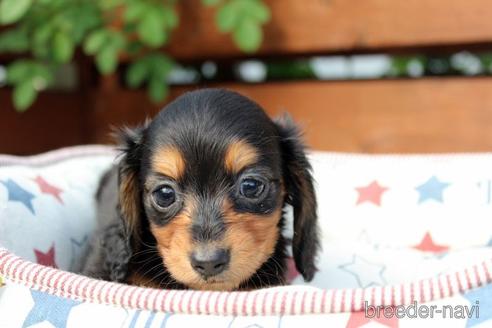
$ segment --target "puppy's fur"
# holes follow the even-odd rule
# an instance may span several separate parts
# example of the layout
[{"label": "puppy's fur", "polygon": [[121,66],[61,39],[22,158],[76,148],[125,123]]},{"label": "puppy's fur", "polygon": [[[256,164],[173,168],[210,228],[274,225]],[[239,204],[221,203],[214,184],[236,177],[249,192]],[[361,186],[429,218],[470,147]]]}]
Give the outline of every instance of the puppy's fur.
[{"label": "puppy's fur", "polygon": [[123,155],[119,164],[104,177],[97,195],[99,225],[83,270],[84,274],[102,279],[158,288],[188,288],[204,290],[243,290],[283,284],[286,267],[286,242],[281,233],[284,224],[283,209],[286,204],[292,205],[294,210],[294,234],[292,245],[296,267],[307,282],[316,274],[315,259],[319,248],[316,203],[310,167],[296,127],[288,118],[273,122],[256,103],[234,92],[212,89],[206,89],[185,94],[171,103],[150,122],[133,130],[126,129],[121,134]]}]

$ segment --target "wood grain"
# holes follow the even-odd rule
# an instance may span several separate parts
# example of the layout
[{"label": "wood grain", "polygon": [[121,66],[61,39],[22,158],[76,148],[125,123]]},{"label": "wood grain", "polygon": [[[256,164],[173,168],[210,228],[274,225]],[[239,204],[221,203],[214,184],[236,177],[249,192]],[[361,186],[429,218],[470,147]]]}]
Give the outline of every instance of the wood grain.
[{"label": "wood grain", "polygon": [[24,113],[17,113],[14,109],[11,100],[11,91],[6,89],[0,89],[0,153],[4,153],[20,155],[33,154],[50,150],[61,147],[85,143],[88,139],[86,128],[86,115],[90,111],[84,105],[84,99],[79,94],[46,92],[41,94],[37,102]]},{"label": "wood grain", "polygon": [[[272,117],[288,111],[304,128],[308,143],[312,148],[335,151],[378,153],[408,153],[492,151],[492,78],[448,78],[446,79],[390,80],[347,82],[308,82],[272,83],[255,85],[237,84],[220,85],[239,92],[255,100],[264,107]],[[90,120],[92,124],[90,128],[94,142],[108,142],[108,125],[135,124],[156,113],[162,105],[151,105],[142,91],[121,91],[119,92],[107,92],[97,99],[96,110]],[[172,88],[172,99],[189,88]]]},{"label": "wood grain", "polygon": [[[489,0],[409,0],[405,1],[389,0],[265,0],[272,13],[272,20],[266,25],[265,38],[259,55],[321,53],[359,50],[370,50],[390,48],[437,46],[463,44],[489,44],[492,39],[492,7]],[[244,56],[233,44],[230,37],[217,31],[214,20],[215,9],[204,9],[199,0],[182,1],[180,6],[181,24],[173,36],[171,45],[168,49],[171,54],[181,59],[212,58]]]}]

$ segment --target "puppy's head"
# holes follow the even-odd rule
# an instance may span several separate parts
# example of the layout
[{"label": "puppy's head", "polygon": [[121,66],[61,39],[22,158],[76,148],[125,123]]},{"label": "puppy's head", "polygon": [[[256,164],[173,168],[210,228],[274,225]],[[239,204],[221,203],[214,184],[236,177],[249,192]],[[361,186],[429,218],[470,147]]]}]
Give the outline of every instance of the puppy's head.
[{"label": "puppy's head", "polygon": [[120,167],[120,210],[138,252],[139,234],[145,229],[150,232],[165,267],[175,280],[191,288],[213,290],[233,290],[252,277],[271,256],[280,237],[282,210],[286,202],[294,206],[294,225],[293,252],[297,267],[307,281],[312,279],[315,269],[314,263],[318,242],[316,223],[316,204],[309,164],[306,158],[295,127],[289,120],[274,123],[257,104],[238,94],[223,90],[202,90],[185,94],[170,104],[147,125],[124,133],[125,154]]}]

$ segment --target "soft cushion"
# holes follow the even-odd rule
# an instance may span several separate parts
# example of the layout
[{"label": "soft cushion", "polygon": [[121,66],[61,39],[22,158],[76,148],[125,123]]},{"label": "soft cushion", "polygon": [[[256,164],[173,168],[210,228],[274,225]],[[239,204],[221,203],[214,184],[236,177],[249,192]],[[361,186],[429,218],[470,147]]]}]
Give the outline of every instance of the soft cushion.
[{"label": "soft cushion", "polygon": [[[376,156],[312,152],[310,156],[316,182],[323,250],[319,258],[319,271],[311,285],[324,288],[361,288],[430,277],[492,256],[492,248],[488,247],[492,233],[492,155],[485,154],[475,155]],[[64,149],[26,158],[0,155],[0,245],[31,261],[67,270],[78,271],[79,258],[84,252],[90,235],[95,226],[94,198],[100,177],[115,161],[117,153],[112,147],[98,146],[84,146]],[[289,259],[289,278],[292,284],[305,284]],[[289,222],[285,234],[289,237],[293,233]]]},{"label": "soft cushion", "polygon": [[113,163],[115,154],[112,148],[97,146],[86,146],[60,150],[42,155],[24,158],[8,156],[0,156],[0,245],[29,260],[67,270],[78,270],[78,261],[86,249],[89,237],[95,226],[95,195],[100,177]]},{"label": "soft cushion", "polygon": [[[448,304],[471,307],[480,303],[480,317],[463,317],[457,326],[471,326],[492,320],[491,294],[492,270],[491,232],[492,218],[492,155],[372,156],[314,152],[310,155],[316,182],[323,250],[319,257],[319,271],[310,285],[321,289],[304,286],[293,286],[240,293],[154,290],[104,282],[71,274],[64,270],[75,270],[95,224],[94,197],[100,177],[115,161],[116,152],[111,147],[88,146],[65,149],[27,158],[0,156],[0,328],[37,325],[61,327],[115,326],[138,327],[181,326],[192,323],[229,326],[296,326],[306,323],[306,319],[314,325],[358,327],[374,321],[363,314],[364,306],[395,306],[417,302],[439,306]],[[391,327],[418,325],[421,321],[410,318],[383,318],[373,320]],[[289,264],[291,284],[305,285],[290,258]],[[450,322],[437,318],[430,326],[437,326]],[[292,229],[286,229],[285,234],[292,237]]]}]

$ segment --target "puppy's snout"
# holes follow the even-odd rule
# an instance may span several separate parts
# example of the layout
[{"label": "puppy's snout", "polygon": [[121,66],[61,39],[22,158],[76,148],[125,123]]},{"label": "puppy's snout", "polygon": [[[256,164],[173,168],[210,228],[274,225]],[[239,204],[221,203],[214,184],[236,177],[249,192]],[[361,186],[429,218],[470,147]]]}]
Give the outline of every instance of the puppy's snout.
[{"label": "puppy's snout", "polygon": [[196,249],[191,255],[190,261],[193,268],[202,276],[206,278],[217,275],[224,271],[228,266],[230,259],[230,252],[225,249]]}]

